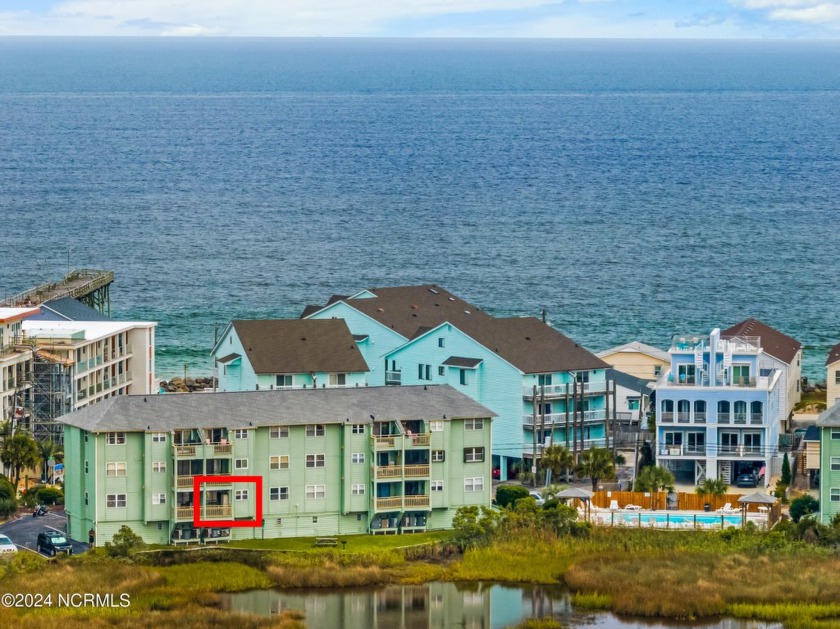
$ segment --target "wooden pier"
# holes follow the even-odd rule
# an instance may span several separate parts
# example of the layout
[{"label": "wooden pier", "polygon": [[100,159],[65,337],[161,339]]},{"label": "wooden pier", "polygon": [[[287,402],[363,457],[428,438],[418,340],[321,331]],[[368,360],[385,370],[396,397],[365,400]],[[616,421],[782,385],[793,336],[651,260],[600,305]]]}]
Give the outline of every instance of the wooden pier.
[{"label": "wooden pier", "polygon": [[49,301],[67,297],[75,299],[97,310],[106,316],[110,316],[110,286],[114,279],[114,273],[110,271],[87,269],[78,269],[70,272],[62,280],[52,283],[44,283],[0,302],[1,307],[27,307],[36,306]]}]

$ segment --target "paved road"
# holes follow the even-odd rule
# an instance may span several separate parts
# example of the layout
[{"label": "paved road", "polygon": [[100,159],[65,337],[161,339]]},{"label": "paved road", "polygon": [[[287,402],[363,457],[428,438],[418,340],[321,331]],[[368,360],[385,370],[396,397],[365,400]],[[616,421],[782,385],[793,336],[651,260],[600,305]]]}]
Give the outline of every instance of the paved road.
[{"label": "paved road", "polygon": [[[21,549],[28,549],[35,552],[38,533],[45,529],[53,530],[64,533],[65,529],[66,519],[63,512],[51,512],[46,515],[38,517],[32,517],[30,512],[17,519],[0,525],[0,532],[8,537]],[[87,551],[87,544],[70,539],[73,545],[73,553],[78,554]]]}]

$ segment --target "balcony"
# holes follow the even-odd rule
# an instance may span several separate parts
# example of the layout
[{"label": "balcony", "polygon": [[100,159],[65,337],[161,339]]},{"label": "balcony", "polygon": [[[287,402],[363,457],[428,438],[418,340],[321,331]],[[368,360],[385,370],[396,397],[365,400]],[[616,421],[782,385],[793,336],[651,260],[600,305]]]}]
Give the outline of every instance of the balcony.
[{"label": "balcony", "polygon": [[232,455],[232,448],[233,448],[232,444],[223,444],[213,444],[213,451],[214,455],[225,455],[229,456]]},{"label": "balcony", "polygon": [[677,423],[689,423],[690,421],[690,413],[688,412],[678,412],[677,415]]},{"label": "balcony", "polygon": [[[542,394],[547,398],[565,397],[568,390],[570,399],[573,395],[574,387],[574,383],[564,384],[540,385],[536,385],[537,398]],[[606,381],[599,381],[597,382],[591,382],[577,383],[577,389],[579,395],[582,387],[584,395],[603,395],[606,391]],[[533,385],[523,385],[523,397],[530,400],[534,397]]]},{"label": "balcony", "polygon": [[727,424],[731,423],[732,419],[732,414],[727,412],[725,413],[719,412],[717,415],[717,422],[720,424]]},{"label": "balcony", "polygon": [[706,423],[707,415],[705,412],[695,412],[694,415],[694,422],[697,423]]},{"label": "balcony", "polygon": [[430,433],[421,433],[419,434],[413,434],[409,436],[409,441],[406,445],[414,447],[428,447],[430,444],[430,440],[431,436]]},{"label": "balcony", "polygon": [[376,450],[392,449],[396,449],[396,442],[397,436],[372,436],[372,440],[374,441],[374,446]]},{"label": "balcony", "polygon": [[[595,410],[593,411],[583,411],[583,422],[605,421],[606,417],[606,410]],[[566,422],[566,413],[545,414],[545,425],[548,426],[552,424],[563,426]],[[523,425],[527,427],[532,427],[534,422],[533,414],[523,415]],[[569,412],[568,419],[570,426],[573,421],[573,413]],[[536,419],[539,426],[542,422],[542,416],[538,414]],[[577,421],[580,422],[581,416],[581,412],[577,412]]]},{"label": "balcony", "polygon": [[744,445],[719,445],[719,455],[724,456],[752,457],[757,456],[764,456],[763,446],[756,446],[752,445],[748,446]]},{"label": "balcony", "polygon": [[411,508],[429,508],[430,504],[430,495],[408,495],[404,497],[404,505],[406,509]]},{"label": "balcony", "polygon": [[176,476],[176,488],[189,488],[193,487],[193,476]]},{"label": "balcony", "polygon": [[224,518],[230,518],[232,515],[232,506],[228,505],[205,505],[203,512],[203,519]]},{"label": "balcony", "polygon": [[403,468],[399,465],[392,465],[388,466],[371,466],[371,474],[377,479],[398,479],[402,477]]},{"label": "balcony", "polygon": [[763,414],[759,413],[753,413],[749,415],[750,424],[755,425],[760,425],[764,423]]},{"label": "balcony", "polygon": [[662,414],[661,412],[660,422],[663,423],[673,423],[674,421],[674,413],[672,412],[663,412]]},{"label": "balcony", "polygon": [[660,456],[686,456],[697,457],[699,456],[706,457],[706,447],[703,445],[699,446],[679,445],[665,445],[660,447]]},{"label": "balcony", "polygon": [[376,510],[390,510],[401,509],[402,505],[402,496],[395,496],[397,497],[379,498],[375,499],[375,505]]},{"label": "balcony", "polygon": [[407,478],[422,478],[430,476],[430,465],[426,464],[420,464],[418,465],[406,465],[404,468],[404,476]]},{"label": "balcony", "polygon": [[176,520],[193,520],[194,509],[192,505],[187,507],[177,507],[175,510],[175,514]]},{"label": "balcony", "polygon": [[385,380],[385,385],[401,385],[401,371],[397,370],[396,371],[392,370],[393,371],[386,371]]},{"label": "balcony", "polygon": [[200,444],[196,444],[192,445],[176,445],[174,450],[176,457],[191,458],[203,458],[203,450],[198,450],[201,448]]}]

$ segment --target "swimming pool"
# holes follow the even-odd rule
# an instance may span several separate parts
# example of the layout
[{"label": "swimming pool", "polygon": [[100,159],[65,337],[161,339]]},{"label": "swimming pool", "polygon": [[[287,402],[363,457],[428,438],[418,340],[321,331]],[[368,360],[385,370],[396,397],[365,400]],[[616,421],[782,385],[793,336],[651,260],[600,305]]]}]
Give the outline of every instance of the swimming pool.
[{"label": "swimming pool", "polygon": [[[628,512],[617,511],[613,512],[598,512],[592,514],[592,521],[597,524],[622,527],[692,529],[719,530],[731,527],[740,528],[743,523],[742,516],[738,514],[718,514],[702,512]],[[762,528],[766,526],[767,517],[750,513],[747,520]]]}]

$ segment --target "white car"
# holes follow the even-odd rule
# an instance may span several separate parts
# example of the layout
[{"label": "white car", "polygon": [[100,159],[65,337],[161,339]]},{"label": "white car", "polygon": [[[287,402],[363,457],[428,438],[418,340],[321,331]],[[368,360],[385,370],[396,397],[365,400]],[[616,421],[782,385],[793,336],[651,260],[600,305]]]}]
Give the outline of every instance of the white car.
[{"label": "white car", "polygon": [[0,554],[13,553],[19,552],[16,546],[7,536],[0,534]]},{"label": "white car", "polygon": [[536,502],[537,506],[543,506],[545,502],[545,500],[539,493],[534,491],[530,491],[528,496],[533,497]]}]

